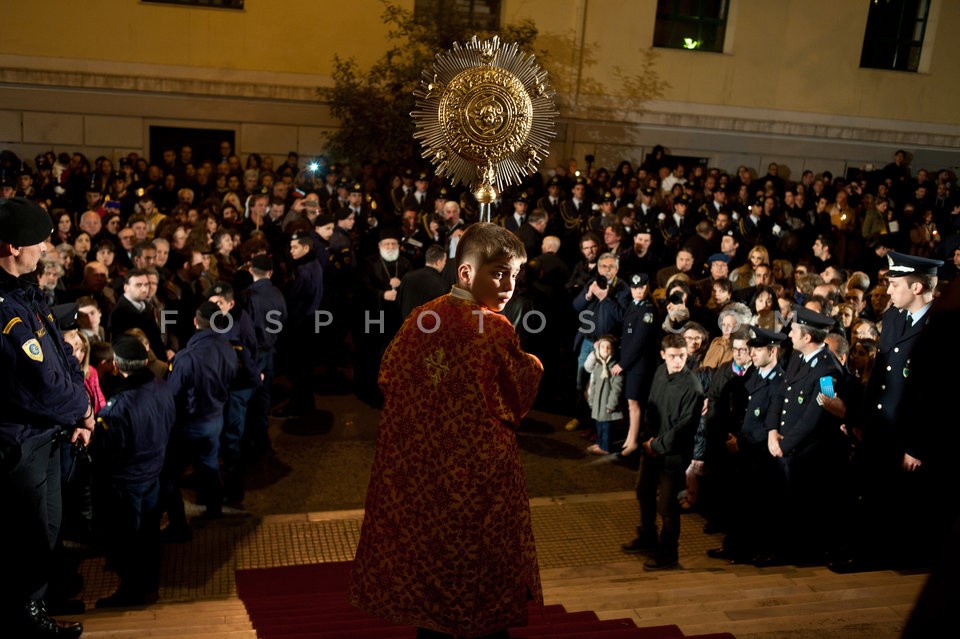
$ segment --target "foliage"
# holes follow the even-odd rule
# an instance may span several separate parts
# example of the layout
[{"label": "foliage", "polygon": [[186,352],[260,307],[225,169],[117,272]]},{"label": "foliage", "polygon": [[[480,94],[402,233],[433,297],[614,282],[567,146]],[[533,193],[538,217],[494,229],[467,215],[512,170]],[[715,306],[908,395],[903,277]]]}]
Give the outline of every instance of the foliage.
[{"label": "foliage", "polygon": [[388,0],[381,0],[384,10],[381,18],[388,27],[389,50],[364,74],[354,59],[334,55],[333,86],[318,89],[319,97],[329,103],[332,113],[340,122],[340,127],[329,139],[329,154],[340,161],[353,162],[385,160],[413,164],[420,159],[420,146],[413,138],[414,124],[409,115],[414,107],[413,92],[421,79],[421,72],[430,68],[437,53],[451,48],[454,42],[465,43],[475,34],[483,40],[499,34],[503,42],[518,42],[521,48],[529,50],[537,36],[536,26],[529,21],[504,26],[496,33],[474,30],[466,19],[453,14],[429,16],[418,16]]},{"label": "foliage", "polygon": [[428,16],[397,6],[393,0],[380,0],[384,8],[381,19],[388,27],[389,49],[364,73],[354,59],[334,56],[332,86],[318,89],[319,97],[329,104],[332,114],[341,122],[338,130],[329,137],[329,156],[337,161],[357,163],[384,160],[409,166],[421,163],[419,143],[413,139],[414,124],[410,114],[414,107],[413,92],[420,82],[421,73],[431,68],[436,54],[449,49],[456,43],[466,43],[474,34],[484,40],[498,34],[504,43],[517,42],[522,50],[533,52],[539,65],[548,71],[551,83],[557,94],[557,104],[562,118],[600,118],[628,121],[641,112],[644,101],[661,97],[669,84],[656,73],[657,51],[651,48],[639,50],[628,71],[618,66],[611,68],[617,85],[613,91],[596,79],[596,43],[578,41],[574,34],[540,34],[535,24],[528,20],[501,26],[497,33],[474,29],[466,18],[442,8],[451,0],[436,0],[437,12]]}]

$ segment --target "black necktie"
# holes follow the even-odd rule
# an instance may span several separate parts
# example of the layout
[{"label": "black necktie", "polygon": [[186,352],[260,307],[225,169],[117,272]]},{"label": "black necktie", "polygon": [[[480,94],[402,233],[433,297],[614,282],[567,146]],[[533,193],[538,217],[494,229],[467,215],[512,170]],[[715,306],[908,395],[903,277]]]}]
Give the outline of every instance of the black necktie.
[{"label": "black necktie", "polygon": [[903,332],[905,333],[911,329],[913,325],[913,319],[912,315],[908,314],[905,320]]}]

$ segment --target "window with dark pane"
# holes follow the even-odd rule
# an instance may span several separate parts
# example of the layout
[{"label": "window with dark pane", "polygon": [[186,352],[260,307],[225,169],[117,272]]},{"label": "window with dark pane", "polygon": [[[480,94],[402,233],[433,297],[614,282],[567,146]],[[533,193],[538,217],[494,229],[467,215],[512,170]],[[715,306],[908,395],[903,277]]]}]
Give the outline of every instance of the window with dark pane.
[{"label": "window with dark pane", "polygon": [[414,9],[416,17],[426,17],[441,20],[449,20],[468,25],[476,30],[497,31],[500,27],[501,0],[415,0]]},{"label": "window with dark pane", "polygon": [[654,46],[658,47],[717,52],[723,51],[729,0],[658,0],[654,36]]},{"label": "window with dark pane", "polygon": [[860,63],[860,67],[915,72],[918,68],[929,10],[930,0],[870,0],[870,4]]}]

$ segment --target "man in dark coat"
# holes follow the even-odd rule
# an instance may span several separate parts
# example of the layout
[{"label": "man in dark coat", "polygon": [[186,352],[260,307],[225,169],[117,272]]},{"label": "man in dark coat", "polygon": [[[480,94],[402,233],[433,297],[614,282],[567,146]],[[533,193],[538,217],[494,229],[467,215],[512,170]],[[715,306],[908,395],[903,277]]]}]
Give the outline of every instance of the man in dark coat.
[{"label": "man in dark coat", "polygon": [[23,198],[0,198],[0,323],[4,327],[0,339],[0,379],[4,404],[0,425],[0,510],[4,515],[4,524],[0,528],[0,546],[4,559],[0,577],[0,627],[5,637],[79,637],[84,629],[80,623],[53,620],[47,614],[44,600],[61,519],[60,466],[60,436],[86,446],[94,426],[93,411],[84,388],[83,376],[70,347],[64,341],[38,288],[28,280],[45,251],[45,243],[53,230],[50,216],[37,205]]},{"label": "man in dark coat", "polygon": [[162,480],[162,498],[170,520],[169,535],[171,539],[189,535],[183,501],[178,484],[180,476],[189,464],[193,466],[198,485],[198,502],[206,506],[205,517],[219,517],[222,512],[222,486],[219,463],[220,438],[224,422],[224,411],[229,395],[229,388],[238,370],[238,362],[231,345],[222,334],[226,328],[226,322],[220,309],[214,302],[204,301],[196,311],[194,322],[197,331],[172,361],[168,378],[169,388],[177,403],[177,422],[172,435]]},{"label": "man in dark coat", "polygon": [[796,307],[789,335],[794,351],[786,370],[782,387],[772,399],[767,419],[769,453],[778,460],[787,492],[771,504],[779,509],[780,530],[777,536],[779,548],[770,556],[758,558],[757,565],[772,565],[799,560],[821,560],[830,548],[834,533],[831,529],[837,522],[838,491],[835,486],[848,455],[847,441],[840,428],[840,420],[824,409],[817,396],[831,385],[835,395],[844,396],[842,366],[824,342],[829,328],[835,325],[834,319],[802,307]]},{"label": "man in dark coat", "polygon": [[312,384],[312,374],[316,341],[317,312],[321,309],[324,292],[323,268],[316,258],[313,248],[313,236],[308,232],[297,232],[290,237],[289,252],[295,267],[294,279],[289,284],[284,292],[288,314],[288,322],[284,327],[281,350],[292,385],[290,402],[282,412],[282,416],[291,416],[312,413],[315,409]]},{"label": "man in dark coat", "polygon": [[766,505],[778,498],[783,486],[775,481],[779,475],[774,459],[768,450],[766,420],[772,398],[780,389],[784,372],[778,361],[781,347],[787,335],[757,327],[750,327],[751,337],[748,342],[752,367],[745,376],[744,385],[747,401],[742,421],[733,444],[727,443],[733,453],[734,465],[733,488],[726,536],[721,547],[708,550],[707,555],[713,558],[726,559],[733,563],[749,563],[756,554],[766,555],[771,551],[768,540],[773,536],[768,519],[764,516]]},{"label": "man in dark coat", "polygon": [[138,328],[143,330],[150,344],[150,349],[160,361],[167,361],[166,347],[163,342],[155,307],[148,301],[150,297],[148,271],[140,269],[130,269],[124,276],[123,293],[109,317],[108,328],[113,338],[117,338],[130,328]]},{"label": "man in dark coat", "polygon": [[916,547],[917,527],[909,507],[927,489],[921,488],[923,476],[921,454],[912,445],[912,421],[903,408],[904,391],[911,373],[913,350],[930,318],[929,312],[937,284],[937,269],[943,265],[942,261],[892,252],[888,252],[888,290],[892,306],[883,315],[879,348],[866,391],[860,428],[863,436],[857,469],[864,474],[859,478],[864,491],[858,529],[852,532],[854,540],[850,555],[831,564],[831,569],[842,573],[893,565],[922,549]]},{"label": "man in dark coat", "polygon": [[447,260],[444,248],[439,243],[427,247],[425,255],[426,265],[422,268],[411,271],[404,275],[398,290],[398,299],[401,316],[405,319],[415,308],[449,292],[450,288],[442,276],[442,272]]},{"label": "man in dark coat", "polygon": [[160,541],[159,480],[169,439],[177,414],[174,397],[165,381],[156,378],[147,367],[148,352],[135,336],[121,336],[113,344],[116,366],[122,378],[115,394],[97,416],[97,435],[93,440],[94,455],[103,485],[101,493],[110,543],[107,547],[109,562],[120,578],[120,585],[113,595],[98,600],[97,607],[129,606],[144,605],[147,595],[158,589],[161,548]]}]

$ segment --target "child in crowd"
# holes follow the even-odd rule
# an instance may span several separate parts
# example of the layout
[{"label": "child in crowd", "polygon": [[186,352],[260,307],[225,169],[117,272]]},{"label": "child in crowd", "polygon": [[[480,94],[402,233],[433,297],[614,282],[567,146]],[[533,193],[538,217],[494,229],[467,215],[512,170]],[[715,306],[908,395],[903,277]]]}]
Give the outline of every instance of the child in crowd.
[{"label": "child in crowd", "polygon": [[517,276],[527,257],[522,243],[507,230],[487,222],[468,227],[456,249],[456,284],[450,294],[435,299],[409,315],[384,354],[378,379],[385,398],[362,530],[350,585],[350,599],[356,606],[390,621],[418,626],[418,637],[507,637],[507,627],[525,624],[528,599],[543,601],[526,487],[516,434],[520,420],[532,406],[543,370],[539,359],[522,351],[514,328],[500,312],[512,296]]},{"label": "child in crowd", "polygon": [[612,374],[611,369],[616,363],[614,358],[615,340],[612,336],[603,336],[595,343],[593,352],[589,355],[585,363],[585,369],[590,375],[588,391],[588,402],[591,409],[591,417],[596,421],[597,441],[586,449],[589,453],[597,455],[608,455],[611,448],[611,431],[618,426],[624,417],[622,409],[623,391],[623,376]]}]

